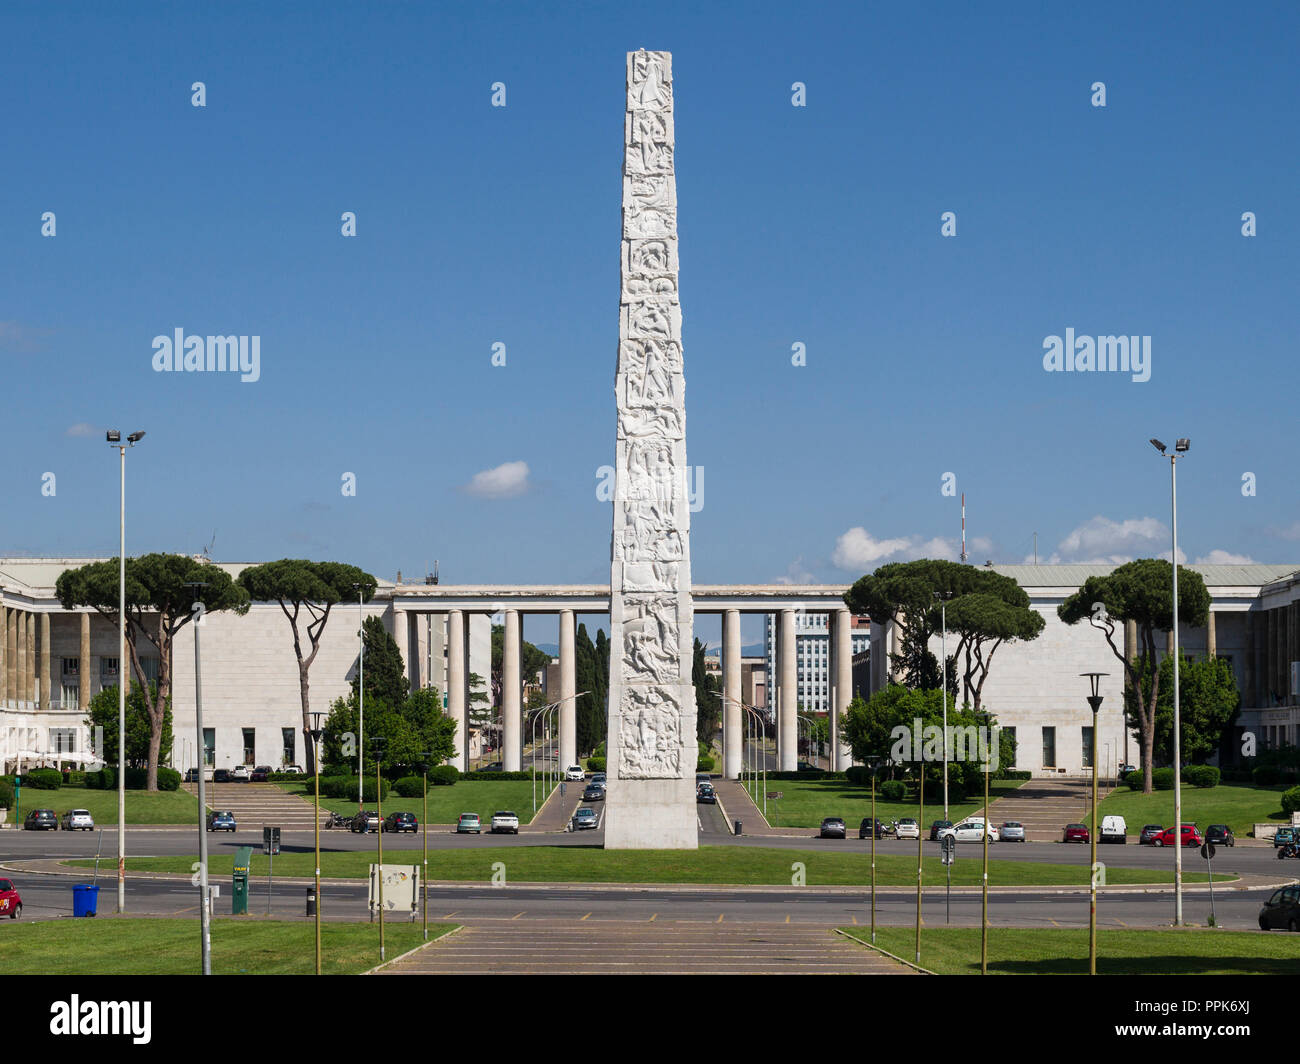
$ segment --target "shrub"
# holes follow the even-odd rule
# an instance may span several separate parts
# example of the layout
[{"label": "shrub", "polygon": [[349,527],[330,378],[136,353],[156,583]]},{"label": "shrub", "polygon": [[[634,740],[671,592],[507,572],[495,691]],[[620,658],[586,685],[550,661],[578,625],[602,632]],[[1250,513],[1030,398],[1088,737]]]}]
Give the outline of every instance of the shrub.
[{"label": "shrub", "polygon": [[12,782],[9,778],[0,778],[0,808],[12,808],[14,799],[14,790]]},{"label": "shrub", "polygon": [[845,779],[851,784],[859,786],[870,786],[870,769],[866,766],[854,765],[845,770],[844,775]]},{"label": "shrub", "polygon": [[[340,798],[354,798],[358,792],[358,779],[354,776],[321,777],[321,797]],[[362,801],[367,802],[376,802],[376,780],[372,777],[366,777],[362,787]],[[388,796],[390,788],[389,782],[383,780],[379,792],[379,801]]]},{"label": "shrub", "polygon": [[697,760],[697,772],[711,772],[714,767],[714,758],[701,756]]},{"label": "shrub", "polygon": [[28,770],[22,773],[22,783],[24,787],[43,790],[56,790],[60,788],[63,781],[61,772],[56,769],[40,768]]},{"label": "shrub", "polygon": [[995,774],[995,778],[1007,780],[1028,780],[1032,779],[1032,772],[1029,770],[1011,769],[1002,770]]},{"label": "shrub", "polygon": [[[594,772],[602,772],[606,771],[607,761],[606,757],[599,757],[593,756],[588,759],[588,768]],[[701,759],[703,761],[708,759]]]},{"label": "shrub", "polygon": [[881,797],[885,800],[893,802],[899,802],[903,801],[906,793],[906,788],[904,782],[899,780],[891,780],[883,783],[879,789]]},{"label": "shrub", "polygon": [[83,770],[73,770],[68,773],[66,784],[73,786],[84,786],[86,772]]},{"label": "shrub", "polygon": [[422,776],[407,776],[396,780],[393,786],[398,796],[405,798],[415,798],[422,797],[424,792],[424,782]]},{"label": "shrub", "polygon": [[1142,791],[1144,784],[1144,772],[1141,770],[1134,770],[1123,777],[1123,783],[1133,791]]},{"label": "shrub", "polygon": [[1280,769],[1270,766],[1257,766],[1252,771],[1252,781],[1259,786],[1271,786],[1280,783],[1282,778]]},{"label": "shrub", "polygon": [[[460,782],[488,781],[530,781],[534,778],[531,769],[515,772],[479,770],[463,773],[459,777]],[[536,777],[541,778],[543,770],[539,767]],[[430,781],[433,782],[433,770],[430,769]]]},{"label": "shrub", "polygon": [[1172,790],[1174,786],[1175,776],[1173,766],[1154,769],[1152,775],[1153,789],[1162,791]]},{"label": "shrub", "polygon": [[1290,815],[1300,811],[1300,786],[1295,786],[1282,793],[1281,801],[1283,812]]},{"label": "shrub", "polygon": [[[436,766],[429,771],[428,775],[431,784],[438,785],[454,785],[460,777],[460,771],[453,765],[445,764]],[[499,772],[492,775],[499,777]]]},{"label": "shrub", "polygon": [[157,783],[160,791],[178,791],[183,777],[179,771],[160,765],[157,772]]},{"label": "shrub", "polygon": [[1220,771],[1217,767],[1204,765],[1192,765],[1183,767],[1182,776],[1182,781],[1198,788],[1207,789],[1217,786],[1221,779]]}]

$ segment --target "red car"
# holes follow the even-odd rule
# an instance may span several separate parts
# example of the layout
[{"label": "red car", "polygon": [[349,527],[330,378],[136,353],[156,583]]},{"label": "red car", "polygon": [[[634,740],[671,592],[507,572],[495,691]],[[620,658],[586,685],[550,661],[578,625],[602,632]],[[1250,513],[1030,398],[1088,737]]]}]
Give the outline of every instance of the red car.
[{"label": "red car", "polygon": [[1067,825],[1064,831],[1063,843],[1076,842],[1089,843],[1089,832],[1086,825],[1076,823]]},{"label": "red car", "polygon": [[[1198,847],[1204,844],[1204,839],[1194,825],[1183,824],[1182,829],[1182,845],[1187,846],[1193,846]],[[1174,845],[1175,830],[1171,828],[1166,830],[1152,839],[1152,845],[1159,847]]]},{"label": "red car", "polygon": [[10,919],[15,919],[22,913],[22,900],[13,882],[7,879],[0,879],[0,916],[8,915]]}]

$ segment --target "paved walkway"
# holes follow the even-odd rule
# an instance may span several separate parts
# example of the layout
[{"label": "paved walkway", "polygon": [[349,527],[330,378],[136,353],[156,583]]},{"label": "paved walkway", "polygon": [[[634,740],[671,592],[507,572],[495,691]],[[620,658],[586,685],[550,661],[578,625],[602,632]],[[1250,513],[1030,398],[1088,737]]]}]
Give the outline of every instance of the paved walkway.
[{"label": "paved walkway", "polygon": [[[572,781],[565,784],[562,797],[560,785],[556,785],[550,796],[529,824],[521,824],[520,833],[546,833],[565,832],[575,811],[582,803],[582,794],[586,783]],[[603,803],[592,803],[598,814],[603,814]]]},{"label": "paved walkway", "polygon": [[501,924],[466,926],[375,973],[385,975],[585,974],[590,975],[702,974],[706,975],[759,974],[915,974],[908,967],[824,928],[791,925],[735,925],[678,921],[575,920],[545,926]]},{"label": "paved walkway", "polygon": [[[742,821],[742,834],[749,836],[809,837],[817,835],[817,829],[789,827],[774,828],[768,825],[741,781],[714,777],[712,781],[728,824],[734,827],[734,820]],[[782,785],[777,781],[771,781],[768,790],[779,791]],[[759,789],[760,801],[763,792]]]}]

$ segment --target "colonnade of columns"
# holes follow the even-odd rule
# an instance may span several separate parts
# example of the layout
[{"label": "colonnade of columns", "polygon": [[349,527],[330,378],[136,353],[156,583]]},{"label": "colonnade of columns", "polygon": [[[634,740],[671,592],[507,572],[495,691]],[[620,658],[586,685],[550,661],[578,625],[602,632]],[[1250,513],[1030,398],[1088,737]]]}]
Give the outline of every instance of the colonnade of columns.
[{"label": "colonnade of columns", "polygon": [[[52,688],[50,618],[48,613],[30,611],[0,604],[0,703],[8,707],[50,710]],[[83,668],[88,672],[88,637],[83,648]],[[83,615],[83,623],[88,631],[89,615]]]}]

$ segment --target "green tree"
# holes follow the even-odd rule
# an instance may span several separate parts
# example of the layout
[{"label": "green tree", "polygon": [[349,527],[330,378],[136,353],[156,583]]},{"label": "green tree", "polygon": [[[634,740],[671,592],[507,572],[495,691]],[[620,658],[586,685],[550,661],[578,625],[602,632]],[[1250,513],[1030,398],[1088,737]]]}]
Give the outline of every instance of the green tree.
[{"label": "green tree", "polygon": [[697,740],[709,749],[721,722],[721,688],[720,677],[709,675],[705,661],[706,647],[697,637],[693,646],[692,679],[695,696],[697,719]]},{"label": "green tree", "polygon": [[[314,562],[302,559],[284,559],[244,569],[239,575],[239,583],[254,601],[278,603],[290,624],[298,670],[304,744],[307,751],[308,773],[315,774],[314,751],[310,738],[311,722],[309,688],[309,670],[317,655],[325,628],[334,606],[348,600],[365,602],[373,598],[377,584],[375,578],[357,567],[335,562]],[[309,648],[304,650],[304,635]]]},{"label": "green tree", "polygon": [[[431,752],[430,764],[442,764],[455,756],[456,722],[442,711],[440,691],[431,687],[414,691],[396,708],[382,699],[367,696],[365,708],[366,748],[363,752],[363,768],[368,774],[374,771],[374,748],[371,741],[376,736],[385,738],[380,772],[392,778],[414,773],[424,751]],[[357,738],[359,731],[359,713],[356,692],[334,700],[323,728],[322,755],[324,764],[352,774],[357,772]]]},{"label": "green tree", "polygon": [[[1184,763],[1200,763],[1216,751],[1237,714],[1241,699],[1231,667],[1227,661],[1220,658],[1193,660],[1180,652],[1180,747]],[[1172,752],[1173,714],[1173,657],[1166,655],[1160,663],[1159,693],[1155,722],[1155,750]],[[1125,712],[1129,727],[1136,728],[1139,707],[1131,686],[1125,689]],[[1143,689],[1151,685],[1149,660],[1144,658],[1138,665]],[[1156,753],[1155,762],[1169,763],[1172,759]]]},{"label": "green tree", "polygon": [[492,732],[495,726],[496,718],[492,701],[487,689],[487,683],[481,675],[472,672],[467,675],[467,719],[470,726],[478,730],[480,737],[480,750],[486,739],[490,740]]},{"label": "green tree", "polygon": [[[364,680],[367,707],[372,699],[383,701],[392,706],[402,705],[409,691],[409,682],[401,653],[396,642],[387,630],[379,617],[372,616],[365,619],[362,626],[363,664]],[[358,674],[354,673],[350,683],[354,694],[358,688]]]},{"label": "green tree", "polygon": [[[154,553],[125,560],[126,643],[136,684],[142,691],[150,723],[150,742],[147,760],[147,790],[157,791],[157,776],[166,712],[172,696],[172,653],[175,636],[187,623],[208,613],[230,610],[242,615],[249,607],[248,595],[224,570],[209,562],[183,555]],[[56,582],[56,593],[65,610],[89,605],[116,626],[119,622],[119,560],[92,563],[62,572]],[[139,651],[141,635],[156,650],[158,665],[157,683],[152,685],[144,670]],[[119,663],[120,675],[125,675],[123,663]],[[197,589],[188,584],[204,584]]]},{"label": "green tree", "polygon": [[[545,667],[551,663],[551,656],[529,642],[521,639],[520,648],[520,670],[524,687],[536,683],[535,678],[540,671],[544,677]],[[492,646],[491,689],[492,705],[502,706],[504,633],[504,625],[493,625],[491,632]]]},{"label": "green tree", "polygon": [[[125,711],[126,727],[125,758],[128,766],[134,768],[148,768],[153,727],[144,688],[134,684],[127,693]],[[103,689],[91,698],[88,708],[86,722],[94,739],[98,755],[107,762],[115,764],[118,745],[119,724],[118,687],[114,685]],[[161,749],[170,753],[173,741],[171,704],[168,699],[164,704],[164,715],[161,733]],[[151,693],[156,701],[157,695],[155,686]],[[97,735],[95,730],[102,728],[102,734]]]},{"label": "green tree", "polygon": [[[948,633],[956,636],[957,644],[952,660],[963,660],[964,700],[979,712],[982,702],[982,693],[995,653],[1003,643],[1037,639],[1046,624],[1041,614],[1030,607],[1028,596],[1014,580],[993,572],[977,570],[990,590],[961,594],[946,604],[946,621]],[[956,684],[951,689],[956,694]]]},{"label": "green tree", "polygon": [[[1133,715],[1139,734],[1145,793],[1151,793],[1156,711],[1161,687],[1159,670],[1151,670],[1141,663],[1156,661],[1156,632],[1171,632],[1173,623],[1172,583],[1174,570],[1169,562],[1158,559],[1141,559],[1121,565],[1105,576],[1088,578],[1079,590],[1058,607],[1058,617],[1071,626],[1086,618],[1099,629],[1123,670],[1133,694]],[[1200,575],[1182,566],[1178,571],[1179,620],[1185,625],[1197,627],[1205,625],[1211,598]],[[1138,646],[1137,660],[1129,661],[1124,654],[1123,637],[1116,643],[1116,628],[1130,621],[1135,623]]]},{"label": "green tree", "polygon": [[575,706],[575,722],[576,746],[579,754],[588,754],[603,738],[602,729],[603,703],[598,701],[601,687],[596,649],[584,624],[578,624],[574,643],[575,657],[575,676],[576,690],[590,692],[576,699]]}]

